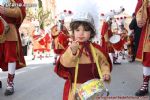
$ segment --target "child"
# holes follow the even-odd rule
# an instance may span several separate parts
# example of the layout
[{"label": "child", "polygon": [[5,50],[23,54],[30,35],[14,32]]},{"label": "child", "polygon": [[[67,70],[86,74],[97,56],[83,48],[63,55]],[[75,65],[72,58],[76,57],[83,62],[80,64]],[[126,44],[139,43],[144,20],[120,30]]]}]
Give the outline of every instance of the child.
[{"label": "child", "polygon": [[112,68],[111,67],[112,65],[109,57],[100,46],[96,44],[91,42],[91,40],[95,35],[96,33],[94,25],[94,21],[92,17],[89,13],[80,13],[80,15],[76,15],[72,20],[70,24],[70,27],[72,31],[74,38],[74,40],[64,52],[60,57],[57,63],[55,68],[55,72],[61,77],[67,80],[66,81],[64,88],[64,93],[63,100],[74,100],[75,98],[75,96],[72,91],[73,91],[73,86],[75,74],[75,67],[77,63],[77,59],[79,56],[79,65],[77,83],[77,88],[83,83],[87,81],[95,78],[99,78],[99,76],[95,62],[95,60],[92,54],[91,48],[90,44],[91,45],[94,47],[96,54],[98,58],[99,65],[100,65],[103,77],[103,78],[105,81],[109,81],[110,79],[110,73]]}]

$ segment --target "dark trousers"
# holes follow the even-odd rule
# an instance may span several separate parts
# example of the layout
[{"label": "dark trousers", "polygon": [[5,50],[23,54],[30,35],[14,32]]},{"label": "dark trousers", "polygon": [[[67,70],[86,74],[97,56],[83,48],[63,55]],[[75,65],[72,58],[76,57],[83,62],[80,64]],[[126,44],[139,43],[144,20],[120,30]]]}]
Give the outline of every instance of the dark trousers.
[{"label": "dark trousers", "polygon": [[24,56],[27,56],[27,45],[23,46],[22,45],[23,51]]}]

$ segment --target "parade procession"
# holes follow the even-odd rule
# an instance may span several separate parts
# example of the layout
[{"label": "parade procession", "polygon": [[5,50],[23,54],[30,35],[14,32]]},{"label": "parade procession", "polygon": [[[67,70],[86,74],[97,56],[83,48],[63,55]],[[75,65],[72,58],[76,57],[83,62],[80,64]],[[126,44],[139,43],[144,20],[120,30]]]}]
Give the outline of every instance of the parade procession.
[{"label": "parade procession", "polygon": [[150,100],[150,85],[149,87],[150,79],[150,0],[0,0],[0,100]]}]

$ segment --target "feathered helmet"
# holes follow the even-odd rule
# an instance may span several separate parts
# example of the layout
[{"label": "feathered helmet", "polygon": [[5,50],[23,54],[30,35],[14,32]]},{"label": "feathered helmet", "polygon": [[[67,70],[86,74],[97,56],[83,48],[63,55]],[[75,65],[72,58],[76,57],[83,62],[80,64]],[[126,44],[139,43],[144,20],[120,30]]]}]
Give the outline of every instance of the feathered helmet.
[{"label": "feathered helmet", "polygon": [[62,30],[63,26],[65,22],[65,19],[70,16],[72,15],[72,11],[70,10],[63,10],[62,12],[58,13],[55,17],[55,19],[58,30]]},{"label": "feathered helmet", "polygon": [[108,12],[104,14],[105,13],[101,13],[100,16],[102,20],[105,19],[107,21],[109,21],[113,19],[115,15],[118,15],[124,12],[125,10],[126,9],[121,6],[119,9],[115,10],[116,9],[111,10]]},{"label": "feathered helmet", "polygon": [[94,21],[93,16],[88,12],[79,12],[75,14],[74,13],[74,17],[73,15],[70,25],[71,24],[78,21],[85,22],[87,22],[93,30],[94,31],[96,32]]},{"label": "feathered helmet", "polygon": [[63,11],[59,13],[55,16],[55,19],[58,23],[58,21],[62,21],[64,23],[65,18],[71,16],[73,14],[71,10],[63,10]]}]

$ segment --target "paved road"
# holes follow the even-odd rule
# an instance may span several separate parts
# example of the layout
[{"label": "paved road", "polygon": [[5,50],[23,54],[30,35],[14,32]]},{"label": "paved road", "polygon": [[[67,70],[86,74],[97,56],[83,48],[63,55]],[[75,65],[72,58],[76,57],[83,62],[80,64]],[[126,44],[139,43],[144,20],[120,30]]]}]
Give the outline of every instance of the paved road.
[{"label": "paved road", "polygon": [[[27,57],[29,58],[26,58],[28,67],[19,70],[18,69],[16,73],[15,84],[15,94],[11,96],[5,97],[3,94],[5,90],[7,72],[1,72],[0,75],[0,79],[1,79],[3,83],[3,87],[4,88],[0,89],[0,100],[62,100],[62,94],[63,90],[64,80],[60,79],[53,71],[54,68],[52,64],[53,60],[52,57],[48,59],[40,60],[38,59],[34,61],[31,60],[31,57]],[[138,89],[142,82],[142,68],[140,63],[139,62],[129,63],[125,62],[127,61],[123,61],[123,64],[119,66],[113,66],[112,77],[111,84],[106,84],[110,92],[110,96],[134,96],[135,91]],[[120,99],[114,99],[117,100],[122,100]],[[141,99],[139,100],[143,100],[145,99]]]}]

